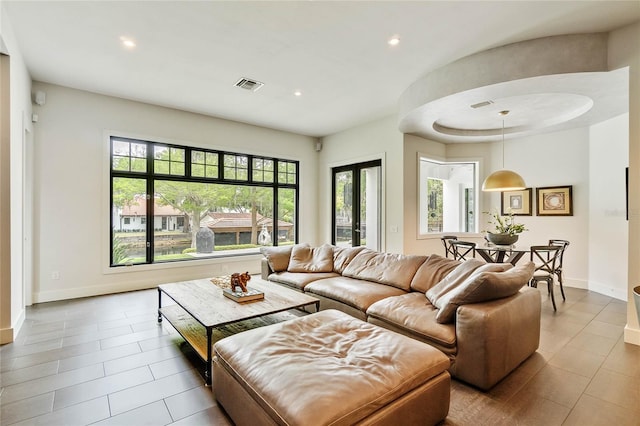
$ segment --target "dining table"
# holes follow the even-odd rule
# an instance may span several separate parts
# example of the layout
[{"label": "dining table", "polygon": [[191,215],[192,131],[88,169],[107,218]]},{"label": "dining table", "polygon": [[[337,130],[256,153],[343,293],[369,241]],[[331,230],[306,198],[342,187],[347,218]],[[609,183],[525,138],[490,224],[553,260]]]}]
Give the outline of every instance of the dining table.
[{"label": "dining table", "polygon": [[504,245],[486,244],[484,245],[479,245],[475,247],[476,252],[488,263],[501,263],[508,262],[515,266],[516,264],[525,254],[530,252],[530,246]]}]

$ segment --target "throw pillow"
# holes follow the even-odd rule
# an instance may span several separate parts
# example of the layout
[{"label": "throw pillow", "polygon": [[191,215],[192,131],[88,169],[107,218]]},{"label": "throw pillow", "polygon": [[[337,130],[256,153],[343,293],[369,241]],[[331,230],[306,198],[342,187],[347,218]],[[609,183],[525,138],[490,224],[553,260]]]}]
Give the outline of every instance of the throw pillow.
[{"label": "throw pillow", "polygon": [[292,250],[288,268],[286,269],[290,272],[333,272],[333,247],[329,245],[325,245],[315,248],[295,245]]},{"label": "throw pillow", "polygon": [[286,271],[288,267],[293,246],[285,246],[281,247],[262,247],[261,252],[264,256],[268,262],[270,269],[276,272]]},{"label": "throw pillow", "polygon": [[[462,305],[489,301],[515,295],[531,278],[535,269],[533,262],[527,262],[512,268],[508,268],[503,272],[476,271],[470,276],[462,284],[445,295],[440,301],[441,307],[436,316],[437,323],[448,323],[453,322],[457,308]],[[497,265],[511,265],[509,264],[494,264]]]},{"label": "throw pillow", "polygon": [[477,259],[468,259],[461,263],[434,286],[429,289],[426,293],[427,299],[436,307],[438,307],[438,299],[442,297],[445,294],[461,284],[478,268],[486,264],[485,262]]},{"label": "throw pillow", "polygon": [[342,273],[342,276],[389,285],[409,292],[411,281],[419,267],[426,261],[426,256],[396,254],[369,250],[362,250],[349,264]]},{"label": "throw pillow", "polygon": [[427,291],[439,282],[452,271],[461,264],[461,261],[446,258],[436,254],[432,254],[427,259],[420,267],[414,276],[411,282],[411,290],[423,293]]},{"label": "throw pillow", "polygon": [[355,257],[359,253],[366,247],[362,246],[358,246],[356,247],[333,247],[333,264],[334,272],[341,274]]}]

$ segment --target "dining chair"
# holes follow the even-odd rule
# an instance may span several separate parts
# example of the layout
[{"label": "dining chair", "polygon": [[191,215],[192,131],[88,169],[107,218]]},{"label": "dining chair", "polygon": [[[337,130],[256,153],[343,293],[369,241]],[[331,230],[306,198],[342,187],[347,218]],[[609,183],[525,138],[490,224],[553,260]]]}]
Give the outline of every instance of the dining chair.
[{"label": "dining chair", "polygon": [[474,242],[462,241],[455,239],[457,240],[451,240],[450,244],[453,250],[453,258],[456,260],[467,260],[467,258],[475,258],[475,251],[476,243]]},{"label": "dining chair", "polygon": [[557,275],[560,288],[562,296],[563,296],[563,300],[566,300],[563,288],[563,281],[562,277],[564,252],[566,251],[567,246],[569,246],[570,242],[566,240],[558,239],[549,239],[549,246],[562,246],[562,251],[559,258],[559,264],[556,268],[556,275]]},{"label": "dining chair", "polygon": [[547,283],[548,293],[550,294],[554,311],[557,310],[555,301],[554,290],[554,278],[556,275],[556,270],[563,247],[556,245],[549,245],[545,246],[531,246],[530,251],[531,255],[530,260],[535,263],[535,268],[533,276],[529,282],[529,286],[537,288],[537,283],[543,281]]},{"label": "dining chair", "polygon": [[452,247],[451,246],[450,242],[454,240],[457,240],[457,236],[451,235],[445,235],[441,237],[442,244],[444,245],[445,251],[445,257],[448,258],[450,254],[455,260],[455,255]]}]

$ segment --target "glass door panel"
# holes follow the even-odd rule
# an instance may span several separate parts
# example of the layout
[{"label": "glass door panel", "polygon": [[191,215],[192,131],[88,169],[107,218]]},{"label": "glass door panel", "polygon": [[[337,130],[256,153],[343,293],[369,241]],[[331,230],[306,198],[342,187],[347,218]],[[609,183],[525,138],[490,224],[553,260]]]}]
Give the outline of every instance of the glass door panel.
[{"label": "glass door panel", "polygon": [[334,225],[333,236],[335,245],[344,246],[353,246],[353,170],[338,172],[334,174]]},{"label": "glass door panel", "polygon": [[475,220],[474,213],[475,209],[473,188],[465,188],[465,209],[466,213],[465,218],[466,219],[465,224],[465,232],[473,232],[475,224]]},{"label": "glass door panel", "polygon": [[363,245],[374,250],[381,250],[381,235],[382,231],[381,224],[381,160],[371,162],[354,164],[333,169],[333,215],[332,219],[333,227],[332,243],[341,246],[359,246]]},{"label": "glass door panel", "polygon": [[359,230],[360,244],[374,250],[381,250],[381,213],[380,215],[381,198],[381,166],[374,166],[361,169],[360,174],[360,203],[359,210],[360,212],[357,233]]}]

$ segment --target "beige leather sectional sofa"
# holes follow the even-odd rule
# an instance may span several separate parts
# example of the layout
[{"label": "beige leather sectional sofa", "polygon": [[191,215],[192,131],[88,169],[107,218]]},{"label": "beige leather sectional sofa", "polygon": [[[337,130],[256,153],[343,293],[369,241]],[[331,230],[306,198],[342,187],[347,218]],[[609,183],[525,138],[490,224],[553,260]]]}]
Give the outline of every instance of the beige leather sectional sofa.
[{"label": "beige leather sectional sofa", "polygon": [[353,316],[422,341],[440,350],[449,357],[451,364],[449,370],[454,377],[485,390],[492,387],[537,350],[539,344],[541,300],[538,292],[526,286],[535,268],[531,262],[524,262],[514,267],[509,264],[491,264],[475,259],[459,262],[433,254],[429,256],[412,256],[377,252],[362,247],[346,248],[327,245],[316,247],[296,246],[263,248],[262,278],[310,294],[320,299],[320,309],[337,309]]}]

